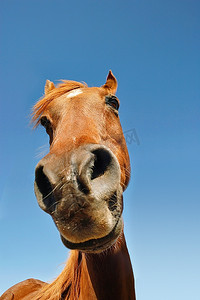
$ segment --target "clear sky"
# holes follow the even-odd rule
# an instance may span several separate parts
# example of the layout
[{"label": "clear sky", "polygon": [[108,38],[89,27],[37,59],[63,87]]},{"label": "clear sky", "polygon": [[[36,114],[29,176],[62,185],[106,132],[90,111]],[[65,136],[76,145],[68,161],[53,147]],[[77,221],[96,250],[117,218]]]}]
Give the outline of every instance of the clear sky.
[{"label": "clear sky", "polygon": [[118,79],[119,86],[117,94],[121,102],[120,117],[124,131],[137,134],[140,143],[130,140],[126,133],[132,168],[132,178],[124,197],[125,204],[124,215],[126,237],[135,275],[137,300],[200,300],[200,116],[200,2],[196,0],[100,0],[71,1],[57,0],[0,0],[0,6],[0,98],[1,178],[0,199],[0,294],[13,284],[31,277],[49,281],[56,277],[62,269],[69,253],[60,240],[58,232],[49,215],[45,214],[38,206],[33,192],[34,172],[35,165],[48,150],[48,139],[42,127],[32,132],[29,122],[31,107],[42,96],[46,78],[51,80],[68,79],[86,82],[90,86],[100,86],[105,82],[109,68]]}]

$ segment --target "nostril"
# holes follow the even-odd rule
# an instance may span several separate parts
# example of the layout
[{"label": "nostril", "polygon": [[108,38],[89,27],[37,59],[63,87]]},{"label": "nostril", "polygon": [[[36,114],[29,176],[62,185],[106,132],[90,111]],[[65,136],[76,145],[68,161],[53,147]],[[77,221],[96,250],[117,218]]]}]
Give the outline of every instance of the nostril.
[{"label": "nostril", "polygon": [[95,156],[94,164],[92,168],[91,179],[92,180],[98,177],[99,177],[105,173],[108,168],[108,167],[110,164],[112,159],[111,154],[105,149],[101,148],[93,151],[92,152]]},{"label": "nostril", "polygon": [[78,189],[86,195],[89,193],[89,189],[87,185],[84,181],[80,176],[77,176],[77,181]]},{"label": "nostril", "polygon": [[39,190],[42,195],[42,200],[45,206],[46,210],[51,211],[52,211],[55,209],[54,204],[55,203],[53,193],[53,189],[51,184],[48,178],[45,174],[43,170],[43,166],[41,166],[37,168],[35,172],[35,181]]},{"label": "nostril", "polygon": [[39,189],[43,196],[43,198],[47,197],[50,192],[51,194],[52,189],[51,185],[47,177],[44,173],[43,171],[43,167],[42,166],[38,168],[37,169],[35,173],[35,180]]}]

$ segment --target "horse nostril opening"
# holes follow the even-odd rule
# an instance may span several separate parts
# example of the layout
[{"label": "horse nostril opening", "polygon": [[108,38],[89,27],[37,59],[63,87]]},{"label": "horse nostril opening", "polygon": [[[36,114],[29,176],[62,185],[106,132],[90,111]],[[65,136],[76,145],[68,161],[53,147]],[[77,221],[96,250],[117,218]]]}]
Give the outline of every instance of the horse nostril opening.
[{"label": "horse nostril opening", "polygon": [[51,211],[53,211],[55,208],[55,202],[53,194],[53,189],[51,184],[48,178],[44,173],[43,168],[43,166],[41,166],[37,168],[35,172],[35,181],[39,190],[42,195],[42,200],[46,208],[46,210]]},{"label": "horse nostril opening", "polygon": [[78,175],[77,180],[78,189],[86,195],[89,193],[89,189],[85,182],[84,182]]},{"label": "horse nostril opening", "polygon": [[110,154],[106,149],[101,148],[93,151],[92,152],[95,156],[94,164],[92,170],[91,176],[91,180],[95,179],[95,178],[99,177],[104,174],[111,162],[112,158]]}]

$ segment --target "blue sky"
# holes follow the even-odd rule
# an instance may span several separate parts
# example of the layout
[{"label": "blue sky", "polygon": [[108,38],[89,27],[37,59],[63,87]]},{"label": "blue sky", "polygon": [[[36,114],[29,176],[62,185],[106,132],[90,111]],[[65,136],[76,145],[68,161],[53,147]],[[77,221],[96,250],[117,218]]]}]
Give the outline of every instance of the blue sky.
[{"label": "blue sky", "polygon": [[90,86],[98,86],[104,83],[110,68],[118,79],[119,86],[117,94],[121,102],[120,117],[124,131],[135,129],[140,142],[139,146],[135,141],[128,144],[132,169],[132,179],[124,196],[125,206],[124,210],[125,232],[136,280],[137,300],[200,300],[199,284],[200,280],[200,216],[200,155],[200,72],[200,2],[196,0],[137,0],[111,1],[100,0],[70,1],[36,0],[22,1],[0,0],[0,54],[1,72],[0,76],[1,100],[0,121],[1,149],[0,228],[1,241],[0,252],[0,293],[17,282],[31,277],[49,281],[56,277],[62,269],[69,253],[62,244],[57,231],[50,217],[38,207],[33,191],[34,169],[39,160],[48,150],[48,139],[42,127],[33,132],[29,123],[31,107],[42,96],[46,78],[51,80],[68,79],[84,81]]}]

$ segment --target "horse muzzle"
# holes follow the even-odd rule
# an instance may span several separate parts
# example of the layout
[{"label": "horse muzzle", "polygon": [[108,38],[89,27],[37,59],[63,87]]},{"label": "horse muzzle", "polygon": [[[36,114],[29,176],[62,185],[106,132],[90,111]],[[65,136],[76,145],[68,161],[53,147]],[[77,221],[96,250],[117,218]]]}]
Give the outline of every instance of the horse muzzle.
[{"label": "horse muzzle", "polygon": [[99,251],[112,245],[122,230],[122,222],[121,218],[122,210],[122,189],[120,183],[121,175],[120,166],[116,157],[113,152],[103,145],[93,144],[87,144],[76,149],[66,156],[63,155],[49,154],[40,161],[35,170],[35,192],[39,205],[43,210],[51,215],[61,235],[63,243],[69,248],[85,251]]}]

